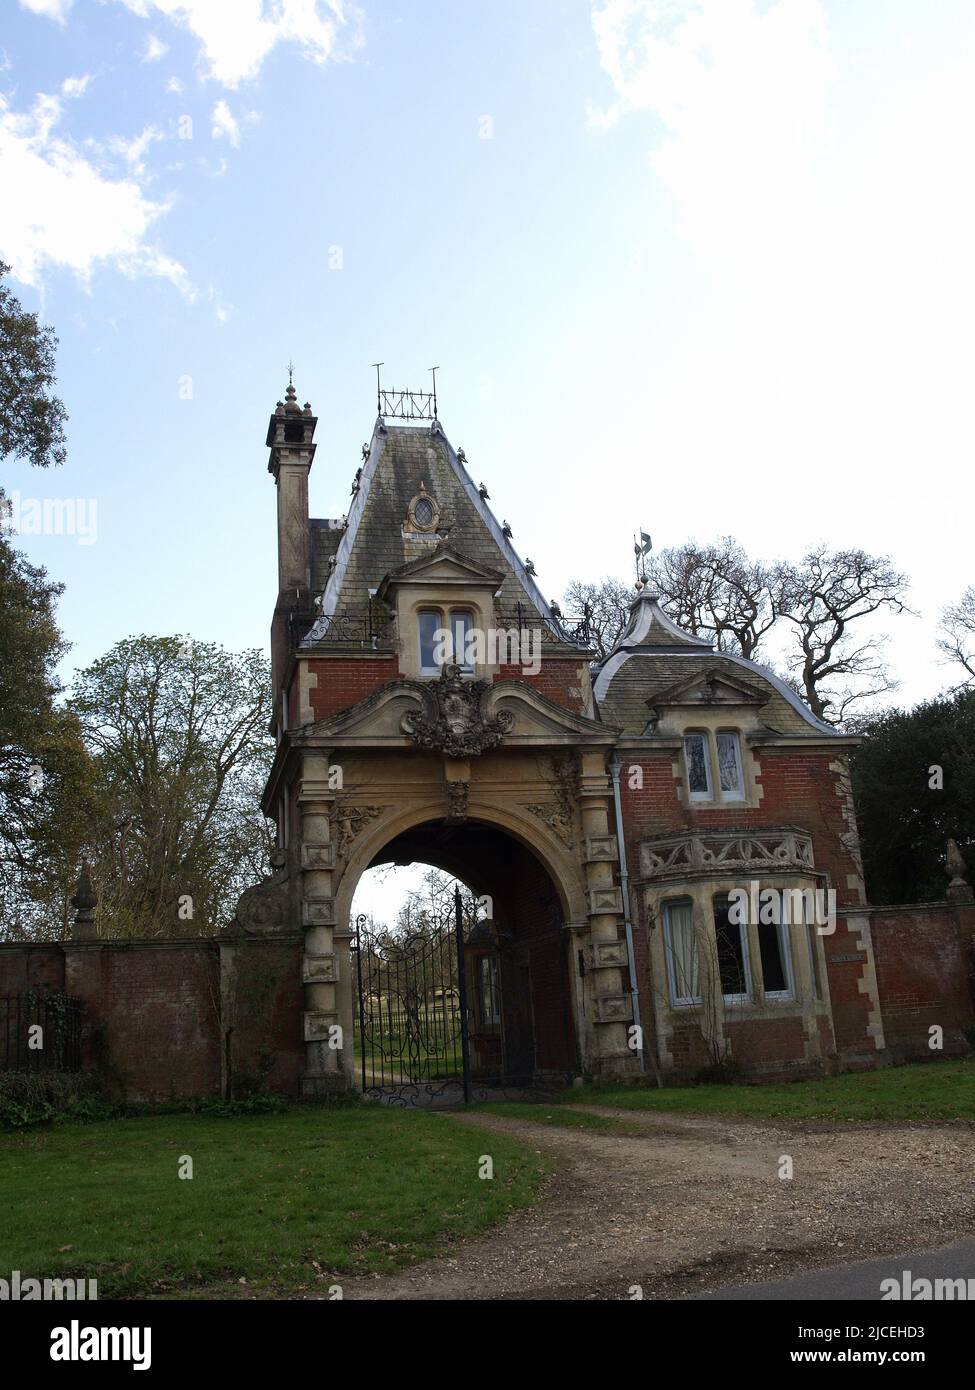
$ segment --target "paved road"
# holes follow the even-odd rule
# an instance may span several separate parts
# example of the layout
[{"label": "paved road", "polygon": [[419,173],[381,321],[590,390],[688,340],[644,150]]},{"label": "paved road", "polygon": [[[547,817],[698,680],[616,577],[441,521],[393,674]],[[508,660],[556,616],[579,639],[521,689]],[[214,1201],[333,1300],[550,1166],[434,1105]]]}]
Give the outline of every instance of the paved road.
[{"label": "paved road", "polygon": [[881,1258],[830,1268],[787,1280],[722,1289],[693,1297],[698,1300],[764,1301],[769,1300],[881,1300],[881,1281],[891,1276],[903,1287],[904,1270],[910,1271],[912,1278],[937,1279],[965,1279],[969,1281],[969,1298],[975,1298],[975,1239],[962,1239],[934,1250]]}]

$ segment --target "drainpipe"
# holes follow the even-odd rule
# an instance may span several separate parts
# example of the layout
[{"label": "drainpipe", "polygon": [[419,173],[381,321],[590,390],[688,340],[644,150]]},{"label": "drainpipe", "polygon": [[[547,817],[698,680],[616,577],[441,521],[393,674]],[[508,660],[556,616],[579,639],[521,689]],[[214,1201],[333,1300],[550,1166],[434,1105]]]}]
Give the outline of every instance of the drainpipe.
[{"label": "drainpipe", "polygon": [[638,1053],[642,1070],[646,1071],[646,1057],[641,1019],[632,924],[631,920],[624,824],[622,814],[620,791],[620,766],[617,753],[614,748],[609,766],[612,780],[614,805],[618,837],[621,891],[628,963],[630,977],[633,1021],[639,1030],[637,1035],[639,1042]]}]

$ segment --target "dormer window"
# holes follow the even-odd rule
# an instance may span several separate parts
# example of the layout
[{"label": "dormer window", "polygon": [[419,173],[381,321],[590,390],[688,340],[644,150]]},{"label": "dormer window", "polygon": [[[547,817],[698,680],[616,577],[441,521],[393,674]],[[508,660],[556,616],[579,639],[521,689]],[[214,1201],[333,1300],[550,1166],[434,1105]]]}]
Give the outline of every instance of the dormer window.
[{"label": "dormer window", "polygon": [[464,674],[473,674],[475,669],[472,637],[474,625],[473,614],[467,609],[453,609],[425,608],[417,614],[421,675],[438,676],[444,662],[455,663]]},{"label": "dormer window", "polygon": [[688,731],[684,737],[684,755],[689,799],[695,802],[728,802],[745,800],[745,792],[739,733],[733,730],[720,730],[715,733],[707,730]]},{"label": "dormer window", "polygon": [[686,735],[684,739],[684,747],[689,793],[692,800],[711,800],[712,796],[708,736],[706,732],[694,732]]},{"label": "dormer window", "polygon": [[716,747],[719,775],[719,785],[722,800],[740,800],[744,798],[744,786],[742,772],[739,736],[737,732],[727,730],[716,732]]}]

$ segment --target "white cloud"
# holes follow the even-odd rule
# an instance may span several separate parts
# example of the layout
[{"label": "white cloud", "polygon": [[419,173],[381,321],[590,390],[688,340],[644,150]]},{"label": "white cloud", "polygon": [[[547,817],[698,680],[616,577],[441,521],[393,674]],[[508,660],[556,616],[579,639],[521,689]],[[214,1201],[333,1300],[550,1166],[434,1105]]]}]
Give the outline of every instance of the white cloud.
[{"label": "white cloud", "polygon": [[212,116],[211,134],[214,139],[227,138],[234,147],[239,147],[240,139],[240,131],[239,124],[232,114],[226,102],[222,99],[215,104]]},{"label": "white cloud", "polygon": [[187,29],[199,40],[206,76],[231,89],[242,81],[256,76],[269,53],[279,43],[294,44],[315,63],[323,63],[336,55],[340,32],[354,47],[360,41],[353,20],[356,12],[341,0],[279,0],[272,8],[259,0],[235,0],[232,5],[223,0],[120,0],[128,9],[146,19],[158,13]]},{"label": "white cloud", "polygon": [[29,12],[49,18],[61,23],[65,22],[68,13],[74,0],[19,0],[21,7]]},{"label": "white cloud", "polygon": [[142,62],[147,63],[159,60],[165,56],[169,51],[169,47],[154,34],[149,34],[142,57]]},{"label": "white cloud", "polygon": [[145,155],[152,144],[164,138],[163,132],[156,126],[148,125],[135,137],[111,136],[101,141],[90,139],[85,141],[85,146],[96,152],[120,157],[126,164],[130,173],[136,176],[143,182],[148,182],[151,177],[146,169]]},{"label": "white cloud", "polygon": [[232,312],[231,306],[226,305],[222,300],[216,287],[211,281],[207,288],[207,299],[213,308],[216,319],[223,326],[229,319]]},{"label": "white cloud", "polygon": [[61,89],[62,94],[70,98],[79,97],[83,95],[87,88],[91,79],[90,73],[79,77],[69,77],[62,82]]},{"label": "white cloud", "polygon": [[28,113],[13,112],[6,98],[0,96],[0,179],[5,191],[5,214],[0,227],[0,256],[11,264],[15,276],[24,283],[38,285],[46,266],[66,267],[87,279],[96,266],[106,262],[131,277],[147,275],[168,279],[190,298],[194,292],[185,268],[150,240],[152,225],[167,211],[168,203],[148,200],[138,179],[142,152],[152,137],[147,130],[130,142],[118,141],[118,148],[132,167],[126,177],[112,177],[88,158],[73,141],[55,132],[62,113],[58,97],[40,94]]},{"label": "white cloud", "polygon": [[181,94],[183,90],[183,85],[179,78],[172,76],[167,81],[165,90],[169,94]]}]

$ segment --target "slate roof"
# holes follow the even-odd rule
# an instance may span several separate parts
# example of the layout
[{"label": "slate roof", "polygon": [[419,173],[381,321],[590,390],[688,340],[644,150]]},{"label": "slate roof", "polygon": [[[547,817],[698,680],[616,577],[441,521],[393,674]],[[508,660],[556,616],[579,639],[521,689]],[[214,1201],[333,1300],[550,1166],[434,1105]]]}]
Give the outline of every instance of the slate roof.
[{"label": "slate roof", "polygon": [[711,642],[681,630],[665,616],[654,596],[642,593],[634,601],[629,622],[616,647],[594,671],[594,694],[603,720],[622,727],[626,735],[643,735],[652,713],[647,703],[693,677],[695,673],[724,672],[732,682],[745,685],[768,696],[768,701],[759,712],[759,719],[771,732],[791,736],[804,736],[821,743],[825,737],[843,738],[839,731],[816,718],[800,698],[773,673],[760,664],[715,649]]},{"label": "slate roof", "polygon": [[[542,622],[552,642],[578,651],[564,639],[546,601],[440,427],[407,427],[377,422],[344,530],[333,529],[341,523],[311,521],[312,588],[323,593],[321,610],[324,617],[349,609],[361,609],[386,575],[432,553],[445,539],[453,550],[503,575],[497,601],[504,616],[512,615],[520,602],[528,622]],[[440,509],[438,531],[431,534],[403,532],[410,502],[421,492],[421,484]],[[301,646],[313,646],[319,638],[318,623],[308,633]]]}]

